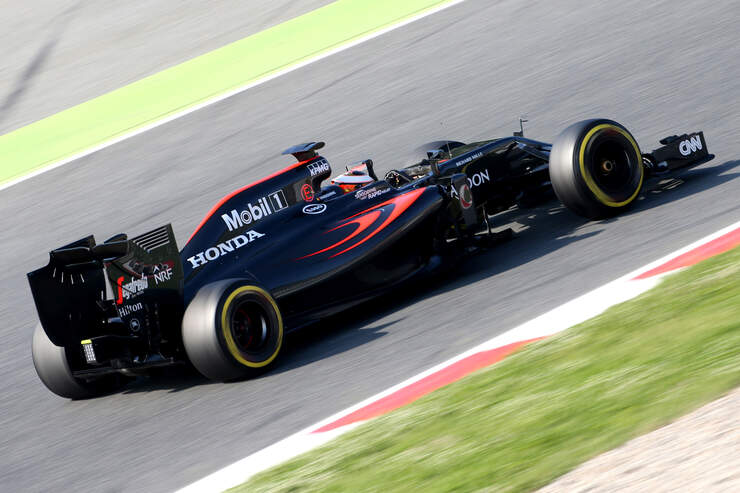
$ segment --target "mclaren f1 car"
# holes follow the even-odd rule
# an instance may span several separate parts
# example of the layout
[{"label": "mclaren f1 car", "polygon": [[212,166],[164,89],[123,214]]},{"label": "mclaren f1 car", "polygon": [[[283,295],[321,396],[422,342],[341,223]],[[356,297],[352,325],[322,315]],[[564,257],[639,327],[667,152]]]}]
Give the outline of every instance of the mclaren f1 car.
[{"label": "mclaren f1 car", "polygon": [[128,377],[147,374],[156,368],[190,362],[205,377],[223,382],[253,376],[276,364],[286,332],[309,325],[388,290],[402,282],[439,273],[469,253],[493,245],[500,239],[490,231],[489,216],[511,208],[536,203],[554,194],[573,212],[591,219],[620,214],[634,203],[648,177],[666,174],[711,160],[702,132],[666,137],[655,151],[643,154],[631,133],[615,121],[596,119],[571,124],[552,144],[524,138],[522,130],[511,136],[467,144],[455,141],[438,141],[425,146],[426,156],[414,165],[392,170],[378,180],[371,160],[358,162],[324,186],[332,171],[328,161],[317,152],[324,146],[323,141],[297,145],[283,152],[297,158],[294,164],[225,196],[206,216],[180,251],[170,224],[132,238],[122,233],[98,244],[92,235],[51,251],[48,265],[27,274],[40,322],[33,336],[32,355],[39,378],[52,392],[67,398],[84,398],[113,390]]}]

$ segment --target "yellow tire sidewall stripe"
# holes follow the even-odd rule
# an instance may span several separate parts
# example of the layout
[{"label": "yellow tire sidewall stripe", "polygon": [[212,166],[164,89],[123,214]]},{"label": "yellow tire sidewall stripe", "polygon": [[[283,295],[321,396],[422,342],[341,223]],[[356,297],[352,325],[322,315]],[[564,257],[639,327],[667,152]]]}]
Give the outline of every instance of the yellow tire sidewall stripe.
[{"label": "yellow tire sidewall stripe", "polygon": [[[256,286],[243,286],[234,290],[228,297],[223,305],[221,317],[221,327],[223,335],[230,353],[239,363],[251,368],[260,368],[268,365],[275,359],[281,348],[283,336],[283,323],[279,308],[270,294],[263,289]],[[249,361],[244,358],[240,352],[233,338],[231,331],[227,313],[232,301],[240,294],[246,292],[255,292],[265,297],[270,303],[275,311],[278,321],[278,341],[276,349],[273,353],[267,360],[258,363]]]},{"label": "yellow tire sidewall stripe", "polygon": [[639,161],[641,154],[635,141],[630,134],[621,128],[611,124],[600,124],[591,129],[586,135],[581,143],[579,155],[579,164],[581,175],[589,189],[603,205],[611,207],[622,207],[632,202],[636,197],[641,189],[644,176],[644,171],[641,163],[638,163],[640,175],[640,181],[634,193],[627,199],[620,202],[616,202],[610,199],[598,186],[594,181],[586,167],[584,162],[585,152],[587,145],[594,134],[599,131],[607,128],[616,131],[625,137],[632,145]]}]

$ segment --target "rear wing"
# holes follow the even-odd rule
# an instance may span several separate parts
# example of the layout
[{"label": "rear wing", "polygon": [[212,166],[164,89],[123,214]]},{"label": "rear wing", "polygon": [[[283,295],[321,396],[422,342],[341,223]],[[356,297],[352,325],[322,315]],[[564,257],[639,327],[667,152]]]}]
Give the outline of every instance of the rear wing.
[{"label": "rear wing", "polygon": [[114,290],[114,303],[119,316],[134,335],[138,332],[158,332],[164,327],[178,326],[183,312],[182,306],[184,278],[183,268],[172,228],[169,224],[129,240],[127,253],[105,263],[107,277]]},{"label": "rear wing", "polygon": [[[94,237],[89,236],[50,252],[50,259],[48,265],[27,274],[40,322],[52,343],[58,346],[78,345],[81,340],[118,331],[125,336],[158,332],[161,326],[167,326],[182,316],[183,269],[171,225],[169,224],[129,240],[125,234],[117,235],[101,244],[96,244]],[[110,319],[120,319],[124,324],[118,323],[113,330]]]}]

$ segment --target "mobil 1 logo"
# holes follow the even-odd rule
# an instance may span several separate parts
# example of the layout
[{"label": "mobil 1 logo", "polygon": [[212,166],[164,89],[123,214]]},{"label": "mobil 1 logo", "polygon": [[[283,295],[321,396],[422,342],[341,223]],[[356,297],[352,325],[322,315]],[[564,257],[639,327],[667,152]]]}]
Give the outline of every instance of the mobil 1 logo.
[{"label": "mobil 1 logo", "polygon": [[288,207],[288,203],[282,190],[278,190],[256,200],[248,203],[242,210],[233,209],[229,212],[221,216],[229,231],[233,231],[260,220],[272,214]]}]

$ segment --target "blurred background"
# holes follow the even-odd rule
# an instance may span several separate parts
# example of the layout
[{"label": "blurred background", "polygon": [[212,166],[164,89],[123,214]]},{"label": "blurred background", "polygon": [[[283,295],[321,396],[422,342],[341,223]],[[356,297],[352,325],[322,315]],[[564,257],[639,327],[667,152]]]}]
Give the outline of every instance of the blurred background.
[{"label": "blurred background", "polygon": [[[0,316],[0,406],[0,482],[7,491],[89,490],[98,491],[169,491],[195,480],[558,305],[737,220],[740,110],[740,45],[737,34],[740,12],[737,1],[655,2],[469,0],[0,192],[0,229],[2,252]],[[94,401],[69,402],[48,392],[37,379],[30,358],[30,337],[37,318],[24,274],[46,263],[48,250],[93,233],[101,240],[121,231],[136,235],[171,221],[181,246],[209,208],[224,194],[291,163],[278,153],[290,145],[313,140],[327,141],[324,154],[337,172],[350,162],[372,157],[380,173],[412,162],[421,143],[443,138],[466,141],[508,135],[518,128],[519,115],[528,117],[524,135],[549,142],[571,122],[591,117],[611,117],[630,129],[646,152],[667,135],[702,129],[716,160],[668,183],[656,183],[646,190],[635,210],[617,219],[591,223],[568,213],[555,201],[529,211],[514,211],[497,219],[521,232],[518,240],[471,260],[455,279],[403,298],[386,297],[352,315],[331,319],[319,332],[292,337],[282,365],[258,380],[225,385],[192,376],[155,378]],[[0,135],[330,3],[326,1],[98,1],[34,0],[22,3],[1,0],[0,13]]]}]

